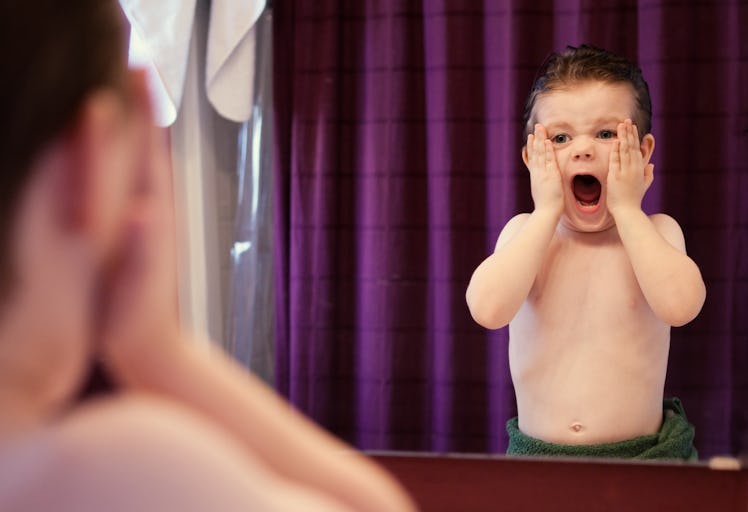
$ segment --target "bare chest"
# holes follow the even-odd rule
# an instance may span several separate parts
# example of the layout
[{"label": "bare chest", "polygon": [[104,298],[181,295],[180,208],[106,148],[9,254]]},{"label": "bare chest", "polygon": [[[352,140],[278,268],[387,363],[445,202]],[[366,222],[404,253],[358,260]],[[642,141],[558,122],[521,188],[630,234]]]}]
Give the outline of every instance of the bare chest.
[{"label": "bare chest", "polygon": [[551,333],[556,337],[567,335],[576,339],[629,329],[637,325],[643,327],[655,319],[642,293],[625,249],[620,243],[588,244],[554,241],[520,315],[526,314],[532,316],[531,322],[538,328]]},{"label": "bare chest", "polygon": [[[625,249],[618,240],[607,240],[602,243],[577,243],[554,239],[525,303],[510,324],[509,361],[517,398],[520,427],[535,437],[567,443],[578,442],[577,426],[594,435],[585,439],[593,443],[612,439],[624,439],[652,431],[652,422],[661,420],[661,401],[669,343],[669,327],[656,318],[643,294]],[[625,424],[620,421],[620,404],[628,412]],[[615,403],[615,410],[600,406]]]}]

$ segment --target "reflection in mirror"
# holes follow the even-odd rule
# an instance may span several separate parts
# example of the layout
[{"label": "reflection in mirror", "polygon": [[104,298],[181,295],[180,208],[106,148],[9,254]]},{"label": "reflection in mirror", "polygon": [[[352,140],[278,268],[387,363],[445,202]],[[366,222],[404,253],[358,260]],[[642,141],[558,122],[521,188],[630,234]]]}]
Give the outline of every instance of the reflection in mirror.
[{"label": "reflection in mirror", "polygon": [[[262,258],[248,249],[246,209],[265,201],[232,204],[224,199],[257,197],[238,182],[242,155],[268,160],[252,143],[256,117],[241,127],[210,116],[198,118],[201,132],[213,130],[213,138],[191,162],[220,172],[183,173],[205,187],[192,187],[208,218],[198,231],[209,242],[202,260],[209,272],[195,277],[186,304],[209,313],[204,327],[254,370],[271,380],[270,347],[256,345],[275,338],[276,385],[303,411],[335,433],[365,449],[503,453],[507,446],[506,421],[518,413],[509,368],[508,329],[486,330],[473,321],[465,304],[465,290],[475,267],[493,252],[499,231],[516,214],[534,210],[530,179],[521,157],[523,104],[539,64],[551,50],[590,41],[637,62],[647,78],[654,106],[652,132],[656,138],[654,180],[643,201],[644,212],[665,212],[677,220],[708,289],[706,303],[697,319],[672,331],[664,396],[680,396],[696,429],[695,443],[702,457],[747,451],[746,374],[746,266],[741,262],[747,214],[739,199],[746,186],[746,99],[738,85],[747,68],[733,35],[747,13],[740,5],[687,7],[651,1],[634,9],[488,6],[467,8],[449,1],[442,5],[404,6],[382,1],[375,8],[361,5],[311,7],[291,2],[274,8],[274,216],[259,223],[274,228],[274,272],[241,266],[250,260],[267,262],[268,245]],[[194,150],[185,121],[172,140]],[[196,41],[206,36],[205,12],[196,14]],[[251,318],[270,318],[269,303],[277,306],[274,328]],[[187,83],[202,83],[200,73],[190,69]],[[204,102],[192,105],[193,112],[211,112]],[[583,312],[569,305],[567,321]],[[699,28],[699,44],[687,35]],[[269,199],[267,178],[261,196]],[[268,130],[267,115],[259,131]],[[212,193],[220,198],[208,205]]]},{"label": "reflection in mirror", "polygon": [[507,424],[510,455],[563,455],[650,458],[696,459],[692,430],[678,399],[662,403],[671,325],[680,326],[694,319],[704,303],[705,289],[698,267],[684,252],[681,228],[670,216],[643,214],[640,204],[653,178],[650,96],[639,69],[625,59],[594,46],[584,45],[550,55],[532,86],[523,119],[527,141],[522,153],[530,178],[534,209],[512,218],[502,230],[494,252],[473,272],[466,295],[472,318],[489,330],[510,325],[509,360],[519,414]]},{"label": "reflection in mirror", "polygon": [[[362,2],[322,5],[291,1],[274,4],[274,62],[277,316],[276,384],[293,403],[328,429],[364,449],[504,453],[508,442],[505,423],[519,412],[529,435],[570,444],[588,434],[593,441],[616,440],[659,429],[661,413],[654,396],[680,397],[696,430],[695,444],[701,457],[748,451],[747,384],[746,265],[741,251],[747,239],[748,211],[738,199],[748,192],[746,142],[747,98],[738,85],[747,68],[734,34],[748,20],[745,6],[734,4],[687,6],[670,2],[642,2],[620,8],[579,6],[576,2],[506,7],[498,4],[467,7],[460,2]],[[465,304],[465,291],[474,269],[493,252],[499,232],[516,213],[532,212],[541,192],[522,161],[524,101],[537,69],[550,51],[585,42],[605,48],[638,64],[648,82],[653,106],[651,139],[642,139],[643,156],[622,147],[621,162],[641,171],[650,160],[654,178],[640,207],[646,213],[664,212],[671,217],[642,218],[640,210],[612,205],[637,202],[635,185],[610,185],[604,165],[578,170],[559,161],[576,148],[575,131],[555,140],[565,203],[581,205],[565,217],[619,223],[616,230],[597,234],[594,251],[572,236],[573,258],[561,258],[562,239],[535,216],[514,221],[506,239],[519,245],[531,227],[546,241],[517,255],[516,271],[508,270],[485,293],[506,293],[506,286],[535,284],[512,329],[513,344],[508,344],[509,329],[486,330],[474,322]],[[589,144],[602,145],[618,133],[631,146],[636,136],[631,126],[618,124],[631,107],[609,87],[597,101],[615,111],[614,122],[589,138],[589,109],[569,88],[540,97],[535,112],[537,121],[550,123],[559,109],[576,108],[573,126]],[[667,324],[680,324],[697,311],[699,288],[691,262],[697,263],[709,294],[698,317],[667,335]],[[532,280],[521,274],[554,249],[560,257]],[[690,305],[689,314],[672,317],[665,296]],[[690,258],[672,252],[663,242],[681,249],[683,231]],[[542,162],[542,146],[525,153],[529,162]],[[686,279],[688,292],[673,291]],[[587,343],[577,352],[565,344]],[[508,367],[513,353],[514,385]]]}]

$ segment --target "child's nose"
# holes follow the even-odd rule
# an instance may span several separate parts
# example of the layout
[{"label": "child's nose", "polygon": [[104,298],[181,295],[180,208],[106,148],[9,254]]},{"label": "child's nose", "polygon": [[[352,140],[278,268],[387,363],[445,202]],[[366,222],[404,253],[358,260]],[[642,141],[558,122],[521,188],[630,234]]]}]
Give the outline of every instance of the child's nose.
[{"label": "child's nose", "polygon": [[574,160],[591,160],[594,156],[594,150],[592,144],[583,140],[577,142],[574,146],[572,156]]}]

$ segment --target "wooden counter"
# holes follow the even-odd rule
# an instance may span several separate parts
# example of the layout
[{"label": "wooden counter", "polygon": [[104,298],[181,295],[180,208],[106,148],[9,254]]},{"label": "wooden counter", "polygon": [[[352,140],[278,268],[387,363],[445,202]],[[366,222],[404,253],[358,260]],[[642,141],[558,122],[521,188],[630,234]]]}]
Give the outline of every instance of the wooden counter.
[{"label": "wooden counter", "polygon": [[423,512],[544,511],[679,511],[748,512],[748,471],[734,459],[714,460],[712,465],[725,468],[717,469],[706,463],[679,464],[615,462],[603,460],[584,461],[577,459],[534,459],[497,456],[441,455],[406,453],[373,452],[368,454],[397,477],[416,500]]}]

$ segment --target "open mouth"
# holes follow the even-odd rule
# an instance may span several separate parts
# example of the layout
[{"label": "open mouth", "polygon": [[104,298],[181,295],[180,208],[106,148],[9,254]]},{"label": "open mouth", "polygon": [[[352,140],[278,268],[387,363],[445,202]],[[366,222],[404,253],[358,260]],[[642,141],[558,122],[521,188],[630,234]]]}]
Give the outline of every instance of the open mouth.
[{"label": "open mouth", "polygon": [[582,207],[593,207],[597,205],[599,201],[601,193],[601,185],[598,179],[591,175],[582,174],[574,176],[572,183],[572,189],[575,197]]}]

